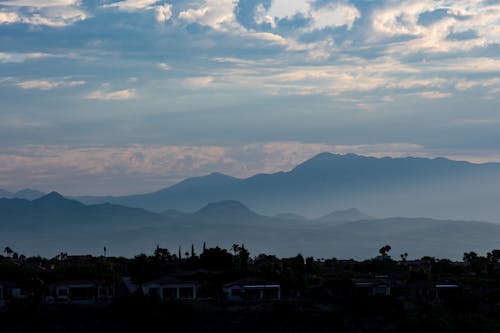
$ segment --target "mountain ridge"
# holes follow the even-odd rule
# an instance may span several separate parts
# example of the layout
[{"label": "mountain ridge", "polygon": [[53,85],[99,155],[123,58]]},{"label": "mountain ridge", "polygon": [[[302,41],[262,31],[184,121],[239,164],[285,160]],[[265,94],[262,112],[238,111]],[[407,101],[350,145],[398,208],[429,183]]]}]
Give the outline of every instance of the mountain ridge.
[{"label": "mountain ridge", "polygon": [[[66,198],[55,192],[37,200],[15,199],[0,199],[0,234],[15,248],[21,248],[27,254],[46,254],[55,255],[61,251],[87,253],[100,250],[104,246],[117,255],[134,255],[154,248],[157,244],[172,249],[182,246],[186,247],[204,242],[229,248],[236,243],[243,243],[256,254],[272,249],[273,253],[284,256],[295,255],[299,252],[317,257],[334,256],[338,258],[368,258],[377,254],[379,247],[389,243],[395,251],[407,252],[416,257],[431,254],[440,257],[459,258],[466,251],[484,252],[495,247],[500,236],[500,225],[484,222],[444,220],[425,218],[403,218],[399,217],[330,223],[324,223],[313,220],[287,220],[258,214],[240,201],[228,200],[208,204],[200,210],[173,218],[141,209],[119,206],[108,203],[96,205],[86,205]],[[342,216],[351,217],[348,213],[354,213],[361,217],[368,216],[356,209],[348,209],[327,214],[338,218]]]},{"label": "mountain ridge", "polygon": [[[328,153],[321,153],[299,164],[289,171],[269,174],[258,174],[247,178],[241,179],[217,173],[199,177],[189,178],[172,186],[150,193],[117,197],[75,197],[85,203],[100,203],[108,201],[112,203],[133,207],[138,207],[157,212],[173,209],[184,211],[195,211],[209,203],[228,199],[244,202],[266,215],[274,215],[282,212],[293,211],[302,215],[309,216],[328,213],[332,208],[357,207],[370,211],[379,216],[393,214],[405,216],[425,215],[437,218],[470,219],[500,221],[500,210],[494,199],[500,192],[500,163],[477,164],[440,158],[405,157],[401,158],[380,158],[349,154],[344,155]],[[298,205],[301,211],[295,210]]]}]

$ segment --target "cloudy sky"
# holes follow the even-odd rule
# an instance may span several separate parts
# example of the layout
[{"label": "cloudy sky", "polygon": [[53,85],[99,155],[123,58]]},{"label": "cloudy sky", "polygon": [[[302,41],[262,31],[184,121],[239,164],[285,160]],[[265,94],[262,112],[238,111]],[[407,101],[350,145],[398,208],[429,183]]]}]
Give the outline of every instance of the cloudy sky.
[{"label": "cloudy sky", "polygon": [[0,0],[0,188],[15,190],[26,187],[60,191],[66,194],[119,194],[144,192],[161,188],[186,177],[218,171],[239,177],[287,169],[321,151],[382,156],[441,156],[478,162],[500,160],[500,0],[494,0],[174,0]]}]

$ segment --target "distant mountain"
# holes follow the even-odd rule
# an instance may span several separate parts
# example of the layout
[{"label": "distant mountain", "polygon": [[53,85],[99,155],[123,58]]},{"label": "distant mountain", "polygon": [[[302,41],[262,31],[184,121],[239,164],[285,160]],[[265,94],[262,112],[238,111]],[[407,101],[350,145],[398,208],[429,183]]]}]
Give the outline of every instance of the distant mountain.
[{"label": "distant mountain", "polygon": [[29,189],[24,189],[15,193],[13,197],[30,200],[34,200],[43,197],[46,193],[37,190]]},{"label": "distant mountain", "polygon": [[0,198],[10,198],[14,195],[11,192],[1,189],[0,190]]},{"label": "distant mountain", "polygon": [[231,200],[226,200],[228,201],[223,201],[209,204],[194,213],[193,216],[197,218],[204,219],[208,219],[220,221],[231,221],[231,223],[238,223],[243,220],[256,219],[262,217],[256,213],[251,210],[240,202]]},{"label": "distant mountain", "polygon": [[45,195],[46,194],[40,191],[31,189],[24,189],[19,191],[15,193],[12,193],[8,191],[0,189],[0,198],[17,198],[22,199],[33,200],[41,197]]},{"label": "distant mountain", "polygon": [[240,202],[228,200],[209,204],[194,213],[183,213],[177,217],[167,216],[135,208],[130,208],[111,204],[87,205],[65,198],[57,193],[53,192],[43,197],[32,201],[24,199],[0,199],[0,233],[3,246],[9,246],[17,251],[30,255],[38,254],[53,256],[60,252],[100,254],[106,245],[108,254],[130,256],[145,252],[150,253],[158,245],[177,251],[178,247],[189,249],[193,243],[198,251],[204,242],[209,246],[218,245],[229,249],[234,243],[243,244],[254,254],[270,253],[282,256],[291,256],[300,253],[318,258],[351,258],[362,259],[376,256],[380,247],[390,243],[394,257],[407,251],[412,259],[427,255],[460,259],[465,251],[483,253],[499,247],[500,225],[490,223],[411,218],[366,219],[340,223],[342,219],[366,216],[355,209],[330,214],[335,223],[315,220],[270,217],[256,213]]},{"label": "distant mountain", "polygon": [[175,185],[153,193],[120,197],[82,197],[77,199],[85,203],[100,203],[107,202],[160,212],[170,208],[185,211],[195,211],[212,202],[231,200],[244,202],[264,214],[273,215],[283,212],[292,211],[308,216],[327,213],[331,208],[356,207],[379,216],[388,216],[393,214],[401,216],[428,216],[444,218],[500,221],[500,206],[496,200],[500,195],[500,163],[475,164],[439,158],[434,159],[420,158],[376,158],[351,154],[341,155],[322,153],[300,164],[290,171],[271,174],[260,174],[244,179],[239,179],[217,173],[201,177],[187,179]]},{"label": "distant mountain", "polygon": [[359,221],[364,220],[369,220],[373,218],[363,213],[355,208],[351,208],[351,209],[336,211],[319,218],[315,220],[316,222],[332,224],[339,224],[347,222]]},{"label": "distant mountain", "polygon": [[184,217],[190,214],[188,213],[182,212],[178,210],[174,209],[168,209],[160,213],[162,214],[160,215],[165,216],[174,219],[176,219]]},{"label": "distant mountain", "polygon": [[75,200],[68,199],[56,192],[52,192],[42,197],[31,201],[24,199],[0,199],[0,225],[4,227],[21,226],[27,226],[35,228],[40,228],[56,226],[59,228],[90,228],[97,227],[109,228],[112,226],[128,226],[141,227],[147,223],[158,222],[168,220],[156,214],[141,209],[109,204],[86,205]]},{"label": "distant mountain", "polygon": [[281,213],[273,216],[275,218],[284,220],[301,221],[306,221],[307,219],[307,218],[299,214],[289,213]]}]

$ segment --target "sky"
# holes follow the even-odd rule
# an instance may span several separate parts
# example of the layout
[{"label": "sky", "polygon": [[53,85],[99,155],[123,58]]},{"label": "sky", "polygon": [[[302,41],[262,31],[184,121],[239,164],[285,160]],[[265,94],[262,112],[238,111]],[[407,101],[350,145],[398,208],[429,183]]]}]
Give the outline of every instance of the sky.
[{"label": "sky", "polygon": [[66,194],[120,194],[148,192],[168,186],[187,177],[218,171],[237,177],[288,169],[320,152],[353,153],[374,156],[440,156],[475,162],[500,161],[500,0],[494,0],[197,0],[0,0],[0,188],[14,190],[29,187],[47,191],[56,190]]}]

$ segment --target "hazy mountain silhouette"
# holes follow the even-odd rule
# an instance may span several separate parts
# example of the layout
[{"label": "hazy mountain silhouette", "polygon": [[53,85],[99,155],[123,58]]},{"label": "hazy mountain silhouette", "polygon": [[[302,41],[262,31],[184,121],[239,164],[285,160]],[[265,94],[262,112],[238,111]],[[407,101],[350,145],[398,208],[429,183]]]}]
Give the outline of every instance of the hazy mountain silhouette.
[{"label": "hazy mountain silhouette", "polygon": [[11,192],[1,189],[0,190],[0,198],[10,198],[14,195]]},{"label": "hazy mountain silhouette", "polygon": [[284,220],[301,221],[306,221],[307,219],[307,218],[299,214],[291,213],[281,213],[273,216],[275,218]]},{"label": "hazy mountain silhouette", "polygon": [[19,191],[14,194],[14,197],[23,199],[32,200],[34,200],[43,197],[46,193],[37,190],[31,189],[24,189]]},{"label": "hazy mountain silhouette", "polygon": [[189,213],[178,211],[180,210],[172,209],[168,209],[160,213],[162,214],[160,215],[165,216],[174,219],[176,219],[184,217],[188,215],[189,215]]},{"label": "hazy mountain silhouette", "polygon": [[323,223],[334,224],[356,221],[365,220],[369,220],[373,218],[355,208],[351,208],[351,209],[336,211],[333,212],[317,219],[315,221]]},{"label": "hazy mountain silhouette", "polygon": [[23,189],[15,193],[12,193],[8,191],[1,189],[0,190],[0,198],[17,198],[22,199],[33,200],[41,197],[45,195],[46,194],[42,192],[37,190],[29,189]]},{"label": "hazy mountain silhouette", "polygon": [[375,256],[382,245],[391,244],[395,256],[407,251],[412,258],[430,255],[441,257],[461,258],[463,252],[472,250],[481,253],[498,247],[500,236],[500,225],[488,223],[416,218],[398,218],[353,220],[355,216],[366,217],[364,213],[351,209],[330,214],[331,220],[286,219],[258,214],[240,202],[229,200],[209,204],[193,213],[183,213],[175,218],[135,208],[130,208],[111,204],[85,205],[77,201],[64,198],[60,194],[54,192],[33,201],[22,199],[0,199],[0,232],[5,246],[10,246],[26,254],[54,255],[62,251],[73,253],[90,253],[99,254],[104,245],[108,248],[108,254],[129,256],[150,251],[158,244],[174,251],[180,246],[187,249],[194,243],[198,248],[205,242],[210,246],[219,245],[229,249],[233,243],[243,243],[256,255],[262,252],[274,253],[281,256],[290,256],[300,253],[317,257],[366,258]]},{"label": "hazy mountain silhouette", "polygon": [[168,219],[139,208],[132,208],[111,204],[85,205],[78,201],[65,198],[57,192],[52,192],[42,197],[31,201],[24,199],[0,199],[0,219],[2,226],[31,226],[36,228],[43,227],[48,225],[60,228],[77,228],[93,226],[98,227],[109,228],[112,226],[142,226],[140,220],[145,220],[149,223],[154,222],[165,221]]},{"label": "hazy mountain silhouette", "polygon": [[191,178],[165,189],[153,193],[120,197],[82,197],[78,199],[86,203],[99,203],[106,202],[142,208],[157,212],[167,209],[175,209],[183,211],[195,211],[209,203],[230,199],[244,202],[266,215],[273,215],[283,212],[292,211],[309,216],[325,214],[333,208],[358,207],[375,215],[428,216],[443,218],[466,219],[499,221],[500,209],[496,199],[500,194],[500,163],[475,164],[439,158],[434,159],[420,158],[379,158],[360,156],[352,154],[342,155],[322,153],[302,163],[289,172],[280,172],[272,174],[260,174],[244,179],[239,179],[216,173],[201,177]]}]

